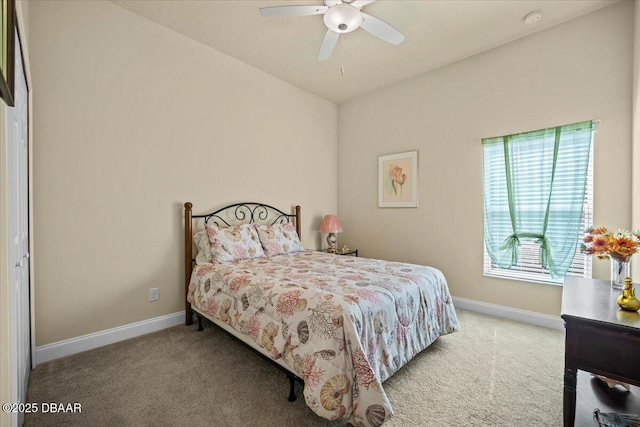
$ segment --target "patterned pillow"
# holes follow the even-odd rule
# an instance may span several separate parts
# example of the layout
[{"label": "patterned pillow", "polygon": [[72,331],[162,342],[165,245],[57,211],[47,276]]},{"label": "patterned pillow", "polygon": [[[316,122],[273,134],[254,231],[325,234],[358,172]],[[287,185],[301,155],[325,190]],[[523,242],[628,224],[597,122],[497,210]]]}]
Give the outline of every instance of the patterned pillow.
[{"label": "patterned pillow", "polygon": [[211,246],[212,262],[216,263],[220,263],[252,258],[265,257],[255,226],[252,224],[245,224],[223,228],[207,224],[205,227]]},{"label": "patterned pillow", "polygon": [[270,256],[305,251],[294,227],[291,223],[282,223],[284,224],[262,225],[256,226],[262,246],[266,255]]}]

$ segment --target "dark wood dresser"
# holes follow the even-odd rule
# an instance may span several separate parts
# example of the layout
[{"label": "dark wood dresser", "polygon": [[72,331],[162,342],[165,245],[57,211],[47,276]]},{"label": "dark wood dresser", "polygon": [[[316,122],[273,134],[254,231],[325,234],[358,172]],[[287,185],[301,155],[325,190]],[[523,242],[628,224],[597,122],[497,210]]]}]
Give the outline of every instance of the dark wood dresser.
[{"label": "dark wood dresser", "polygon": [[[639,313],[620,310],[616,301],[621,292],[610,287],[609,281],[568,277],[564,281],[561,315],[565,323],[565,360],[563,406],[564,427],[573,427],[576,417],[576,390],[578,370],[586,371],[613,379],[640,386],[640,317]],[[636,394],[638,389],[634,387],[631,392]]]}]

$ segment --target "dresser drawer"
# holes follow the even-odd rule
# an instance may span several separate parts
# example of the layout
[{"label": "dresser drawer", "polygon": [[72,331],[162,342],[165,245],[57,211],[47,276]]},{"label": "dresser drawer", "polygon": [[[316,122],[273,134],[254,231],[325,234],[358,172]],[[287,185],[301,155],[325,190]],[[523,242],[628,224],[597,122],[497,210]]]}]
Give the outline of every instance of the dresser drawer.
[{"label": "dresser drawer", "polygon": [[606,372],[610,375],[622,377],[634,383],[633,378],[640,378],[640,364],[638,360],[640,353],[640,335],[622,330],[615,330],[581,325],[573,331],[578,337],[578,350],[579,358],[578,369],[594,372]]}]

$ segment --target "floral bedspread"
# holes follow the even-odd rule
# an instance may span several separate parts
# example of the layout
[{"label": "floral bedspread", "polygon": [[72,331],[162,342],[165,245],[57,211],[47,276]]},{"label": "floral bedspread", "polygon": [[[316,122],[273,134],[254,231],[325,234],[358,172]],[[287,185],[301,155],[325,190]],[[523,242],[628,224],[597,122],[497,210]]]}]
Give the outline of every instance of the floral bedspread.
[{"label": "floral bedspread", "polygon": [[393,414],[391,406],[381,384],[408,361],[442,335],[457,331],[459,326],[445,278],[438,269],[417,265],[346,256],[339,256],[316,251],[306,251],[293,254],[251,259],[219,264],[202,264],[194,267],[187,299],[201,311],[226,323],[267,351],[273,359],[281,359],[305,382],[304,395],[307,405],[320,416],[329,419],[347,418],[355,426],[380,426]]}]

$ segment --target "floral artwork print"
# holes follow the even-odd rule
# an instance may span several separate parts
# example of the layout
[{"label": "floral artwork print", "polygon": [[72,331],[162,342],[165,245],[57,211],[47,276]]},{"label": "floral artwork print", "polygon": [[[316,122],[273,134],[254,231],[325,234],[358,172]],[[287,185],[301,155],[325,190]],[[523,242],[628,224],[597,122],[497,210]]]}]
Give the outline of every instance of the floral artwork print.
[{"label": "floral artwork print", "polygon": [[405,201],[410,200],[411,194],[405,194],[404,188],[405,184],[409,185],[409,180],[408,173],[410,173],[411,167],[411,159],[396,159],[385,162],[385,168],[387,172],[386,180],[388,183],[385,187],[387,190],[386,197],[391,201]]},{"label": "floral artwork print", "polygon": [[379,166],[378,201],[379,207],[417,207],[417,170],[418,166],[417,157],[417,151],[401,153],[384,156],[379,156]]},{"label": "floral artwork print", "polygon": [[320,416],[329,419],[345,419],[355,426],[380,426],[394,413],[382,385],[385,380],[439,337],[460,329],[445,278],[439,270],[429,267],[361,258],[339,256],[316,251],[305,251],[269,258],[256,258],[224,263],[196,265],[189,285],[188,300],[196,310],[231,327],[248,342],[285,365],[305,382],[304,394],[307,405]]},{"label": "floral artwork print", "polygon": [[405,182],[407,178],[407,174],[403,173],[403,169],[401,167],[393,165],[390,166],[389,179],[391,180],[391,184],[395,195],[399,192],[402,193],[402,186]]}]

